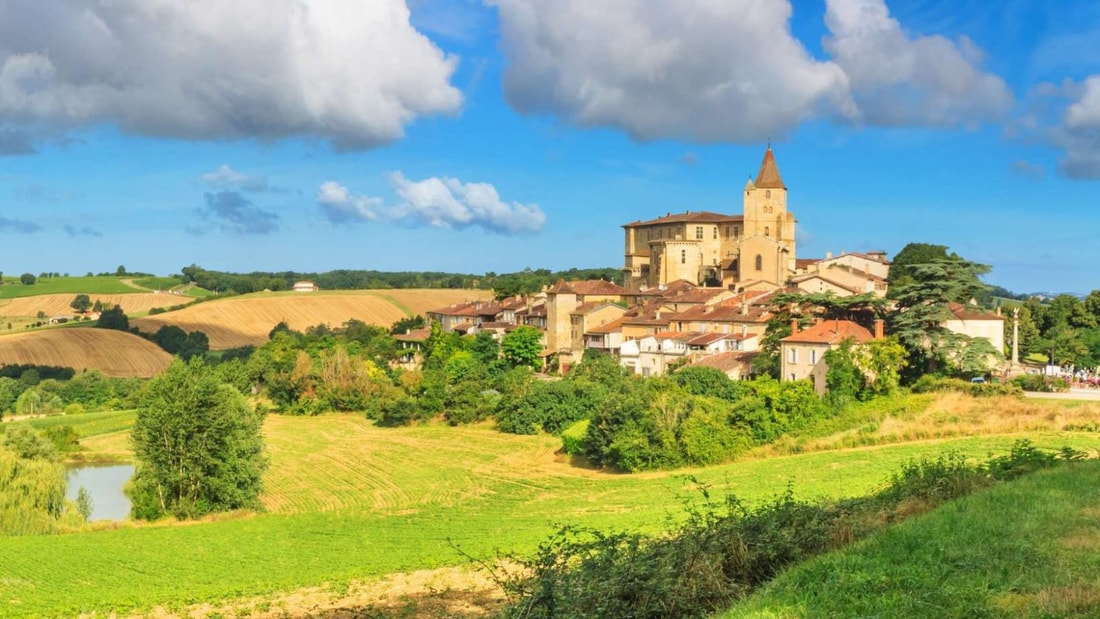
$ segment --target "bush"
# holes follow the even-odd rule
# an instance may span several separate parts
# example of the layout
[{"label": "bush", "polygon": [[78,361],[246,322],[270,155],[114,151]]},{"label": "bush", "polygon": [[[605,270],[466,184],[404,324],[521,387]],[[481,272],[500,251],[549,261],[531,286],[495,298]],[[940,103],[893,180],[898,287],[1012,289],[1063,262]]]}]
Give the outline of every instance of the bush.
[{"label": "bush", "polygon": [[1063,392],[1068,391],[1069,387],[1064,379],[1057,377],[1050,377],[1039,374],[1026,374],[1013,378],[1011,383],[1024,391],[1035,392]]},{"label": "bush", "polygon": [[1023,391],[1016,383],[975,383],[961,379],[941,377],[932,375],[924,375],[911,385],[912,393],[924,393],[951,392],[967,394],[976,397],[1011,396],[1017,396],[1022,395]]},{"label": "bush", "polygon": [[590,422],[590,419],[582,419],[569,426],[561,434],[563,451],[570,455],[581,455],[584,451],[584,442]]}]

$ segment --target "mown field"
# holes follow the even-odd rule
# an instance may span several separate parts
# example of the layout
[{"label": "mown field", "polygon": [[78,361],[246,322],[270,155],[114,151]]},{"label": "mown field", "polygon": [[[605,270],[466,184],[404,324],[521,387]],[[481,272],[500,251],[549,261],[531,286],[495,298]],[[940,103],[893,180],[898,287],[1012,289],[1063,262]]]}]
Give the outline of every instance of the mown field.
[{"label": "mown field", "polygon": [[[0,300],[0,317],[34,317],[40,310],[49,316],[60,315],[73,315],[74,311],[70,305],[76,294],[47,294],[35,296],[14,298],[9,300]],[[123,294],[104,294],[90,293],[89,297],[91,302],[100,301],[106,309],[119,305],[127,315],[132,316],[136,314],[148,312],[151,308],[164,308],[189,303],[195,299],[185,296],[139,292],[135,290],[131,293]]]},{"label": "mown field", "polygon": [[176,325],[188,331],[199,330],[207,334],[212,349],[223,349],[249,345],[258,345],[268,340],[269,331],[281,321],[298,331],[321,324],[337,327],[351,318],[386,327],[403,318],[443,306],[476,298],[490,298],[492,293],[484,291],[432,289],[427,290],[329,291],[306,293],[283,292],[275,293],[258,293],[210,301],[177,311],[136,319],[130,323],[145,332],[154,332],[164,325]]},{"label": "mown field", "polygon": [[126,283],[127,277],[108,276],[38,278],[35,284],[25,285],[20,283],[18,277],[5,276],[3,283],[0,287],[0,299],[53,294],[64,294],[73,295],[82,293],[91,294],[125,294],[139,291],[135,287]]},{"label": "mown field", "polygon": [[[687,502],[700,500],[699,482],[719,493],[731,492],[751,503],[778,495],[791,483],[797,496],[805,498],[857,496],[871,492],[907,459],[954,449],[979,458],[1006,451],[1013,441],[1025,435],[1041,446],[1096,449],[1096,433],[1037,431],[995,436],[965,437],[757,459],[704,469],[624,475],[581,468],[557,453],[559,441],[552,437],[503,435],[488,427],[447,427],[377,428],[357,415],[328,415],[317,417],[268,416],[263,427],[272,462],[263,499],[269,513],[232,515],[197,524],[129,527],[67,535],[0,539],[0,601],[7,615],[25,616],[123,612],[162,606],[170,610],[243,598],[268,600],[280,593],[318,587],[337,597],[359,582],[392,574],[464,564],[463,552],[491,560],[498,551],[530,551],[561,522],[617,529],[663,530]],[[86,438],[83,443],[117,450],[127,442],[125,429]],[[126,422],[116,417],[103,426]],[[273,603],[261,601],[253,611]]]},{"label": "mown field", "polygon": [[1100,494],[1095,483],[1100,476],[1100,462],[1094,461],[1045,471],[958,500],[932,512],[886,530],[848,548],[813,559],[788,570],[758,593],[721,615],[726,618],[875,617],[937,618],[944,617],[1100,617]]},{"label": "mown field", "polygon": [[0,364],[31,364],[70,367],[78,371],[97,369],[109,376],[122,377],[151,377],[163,371],[171,361],[172,357],[152,342],[132,334],[114,330],[90,328],[74,328],[70,329],[51,329],[11,334],[0,339]]}]

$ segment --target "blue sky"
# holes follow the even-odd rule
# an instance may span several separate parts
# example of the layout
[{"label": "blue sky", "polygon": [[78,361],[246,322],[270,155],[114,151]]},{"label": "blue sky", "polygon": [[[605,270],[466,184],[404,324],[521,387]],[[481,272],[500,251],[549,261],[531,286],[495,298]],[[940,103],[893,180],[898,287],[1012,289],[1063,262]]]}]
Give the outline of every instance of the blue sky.
[{"label": "blue sky", "polygon": [[622,223],[690,209],[740,213],[742,188],[771,140],[799,225],[799,257],[881,248],[893,254],[910,241],[946,244],[965,257],[994,265],[988,281],[1019,291],[1087,291],[1100,287],[1100,226],[1094,213],[1100,190],[1100,6],[1088,1],[882,0],[555,0],[262,0],[170,2],[0,0],[0,272],[111,272],[118,266],[168,275],[189,264],[231,271],[362,269],[479,272],[622,265]]}]

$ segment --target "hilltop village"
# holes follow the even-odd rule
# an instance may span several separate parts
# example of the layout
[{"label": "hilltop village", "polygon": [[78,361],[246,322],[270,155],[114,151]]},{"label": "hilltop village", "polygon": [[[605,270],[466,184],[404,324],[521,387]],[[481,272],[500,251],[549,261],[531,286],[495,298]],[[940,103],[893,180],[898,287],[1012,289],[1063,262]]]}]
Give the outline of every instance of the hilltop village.
[{"label": "hilltop village", "polygon": [[[499,337],[523,324],[538,328],[543,334],[545,369],[563,372],[580,361],[587,348],[609,353],[638,376],[658,376],[679,365],[715,366],[735,380],[749,377],[770,321],[776,318],[775,295],[780,292],[825,293],[840,297],[863,295],[885,298],[890,265],[886,252],[844,252],[819,258],[798,258],[796,251],[796,220],[788,205],[788,191],[769,145],[756,175],[745,183],[741,215],[692,210],[624,224],[625,257],[622,286],[604,280],[560,281],[536,295],[451,305],[428,312],[427,317],[444,331],[471,334],[487,331]],[[827,320],[802,329],[792,321],[791,334],[781,340],[782,380],[812,379],[818,392],[824,392],[824,352],[849,339],[858,345],[884,336],[881,319],[870,329],[849,320]],[[995,351],[1004,350],[1004,318],[975,306],[951,305],[953,318],[943,325],[956,334],[987,338]],[[429,327],[397,336],[410,350],[419,347],[431,333]]]}]

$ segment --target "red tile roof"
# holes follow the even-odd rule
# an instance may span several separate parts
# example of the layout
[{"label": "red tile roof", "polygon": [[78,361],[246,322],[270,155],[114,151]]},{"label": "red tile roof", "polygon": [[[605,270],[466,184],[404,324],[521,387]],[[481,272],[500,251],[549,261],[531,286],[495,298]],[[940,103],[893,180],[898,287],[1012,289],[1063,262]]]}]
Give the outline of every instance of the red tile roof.
[{"label": "red tile roof", "polygon": [[752,362],[759,353],[755,351],[748,352],[740,351],[734,351],[720,353],[702,358],[688,365],[688,367],[694,366],[713,367],[728,373],[730,370],[741,368],[744,374],[751,368]]},{"label": "red tile roof", "polygon": [[756,188],[786,189],[778,170],[772,150],[769,146],[765,153],[757,176],[754,182]]},{"label": "red tile roof", "polygon": [[427,340],[431,335],[431,328],[422,328],[420,329],[413,329],[404,334],[398,334],[393,337],[398,341],[417,342],[422,342]]},{"label": "red tile roof", "polygon": [[873,339],[871,332],[857,323],[846,320],[826,320],[781,340],[782,342],[795,343],[837,344],[852,337],[857,343],[864,343]]},{"label": "red tile roof", "polygon": [[744,219],[743,215],[727,215],[719,213],[704,211],[689,211],[684,213],[672,214],[646,221],[637,221],[621,226],[627,228],[655,225],[685,223],[709,223],[714,224],[741,223]]},{"label": "red tile roof", "polygon": [[625,317],[621,317],[614,320],[598,326],[587,329],[585,333],[600,334],[606,334],[620,332],[623,324],[626,319]]},{"label": "red tile roof", "polygon": [[987,311],[979,307],[971,305],[966,306],[956,303],[951,303],[948,307],[950,312],[959,320],[977,320],[1002,321],[1005,319],[1000,315]]},{"label": "red tile roof", "polygon": [[560,280],[546,291],[549,293],[587,295],[598,296],[596,295],[609,296],[635,295],[637,292],[604,280],[586,280],[565,282],[564,280]]}]

